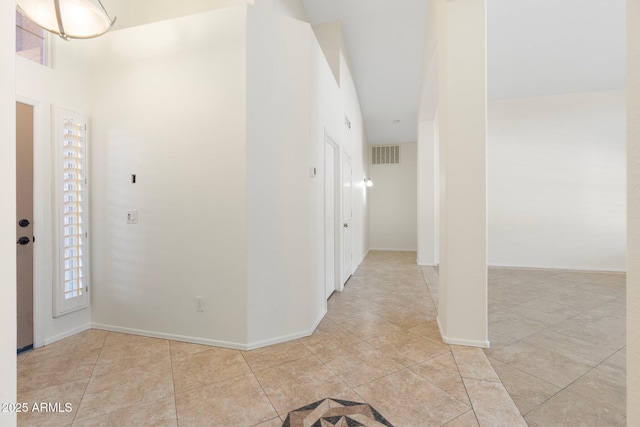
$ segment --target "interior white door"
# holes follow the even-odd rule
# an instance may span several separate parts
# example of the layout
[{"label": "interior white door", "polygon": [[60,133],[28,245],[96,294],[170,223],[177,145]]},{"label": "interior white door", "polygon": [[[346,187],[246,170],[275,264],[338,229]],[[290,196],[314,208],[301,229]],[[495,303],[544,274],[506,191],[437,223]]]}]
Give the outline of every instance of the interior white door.
[{"label": "interior white door", "polygon": [[343,153],[342,160],[342,227],[342,284],[346,283],[352,273],[352,241],[353,237],[352,191],[352,171],[351,158],[345,153]]},{"label": "interior white door", "polygon": [[336,238],[336,184],[336,170],[335,166],[336,151],[335,147],[330,141],[326,141],[325,144],[325,288],[326,298],[329,298],[336,288],[336,262],[335,258],[336,250],[335,246]]}]

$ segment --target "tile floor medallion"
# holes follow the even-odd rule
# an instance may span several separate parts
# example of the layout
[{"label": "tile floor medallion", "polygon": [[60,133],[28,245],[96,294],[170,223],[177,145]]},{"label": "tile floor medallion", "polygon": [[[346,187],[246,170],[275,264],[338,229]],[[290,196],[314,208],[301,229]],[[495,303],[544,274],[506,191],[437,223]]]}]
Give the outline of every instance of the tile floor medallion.
[{"label": "tile floor medallion", "polygon": [[290,412],[283,423],[282,427],[353,427],[357,426],[372,427],[383,427],[381,426],[394,427],[372,407],[365,403],[326,398]]}]

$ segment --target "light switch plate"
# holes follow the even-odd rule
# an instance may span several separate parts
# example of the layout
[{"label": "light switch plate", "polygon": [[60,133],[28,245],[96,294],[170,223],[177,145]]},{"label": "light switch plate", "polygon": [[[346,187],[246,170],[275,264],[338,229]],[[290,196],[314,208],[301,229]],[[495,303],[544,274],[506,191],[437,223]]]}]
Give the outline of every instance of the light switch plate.
[{"label": "light switch plate", "polygon": [[138,215],[137,210],[130,210],[128,211],[127,212],[127,224],[137,224],[138,222]]}]

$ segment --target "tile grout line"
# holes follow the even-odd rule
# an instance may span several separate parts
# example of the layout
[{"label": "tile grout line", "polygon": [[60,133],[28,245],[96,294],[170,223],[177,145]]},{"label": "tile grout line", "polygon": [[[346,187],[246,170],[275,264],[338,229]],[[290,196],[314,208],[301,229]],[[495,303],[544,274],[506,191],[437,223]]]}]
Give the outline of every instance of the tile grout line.
[{"label": "tile grout line", "polygon": [[[568,393],[575,394],[567,389],[590,373],[625,347],[624,345],[615,350],[606,349],[609,355],[595,364],[587,363],[591,367],[568,384],[563,387],[550,383],[534,374],[525,371],[493,355],[485,354],[519,372],[537,379],[542,382],[559,389],[522,415],[526,416],[543,406],[557,395],[565,391]],[[613,298],[585,309],[580,309],[577,313],[562,320],[553,323],[540,330],[536,331],[502,347],[504,348],[521,343],[525,343],[544,350],[555,352],[547,346],[541,346],[536,343],[527,341],[530,337],[545,331],[550,331],[556,334],[581,341],[589,345],[594,345],[589,340],[552,329],[559,324],[572,320],[589,312],[597,309],[617,299]],[[506,310],[498,310],[498,312],[511,310],[539,298],[534,298],[527,301],[510,307]],[[568,349],[569,354],[576,357],[581,358],[581,354]],[[572,306],[559,303],[564,306],[563,310],[571,310]],[[573,362],[578,361],[571,357],[560,354]],[[606,298],[607,294],[597,294]],[[528,286],[526,282],[519,286]],[[545,314],[534,308],[532,310]],[[578,290],[581,286],[574,287]],[[589,401],[590,399],[581,398]]]},{"label": "tile grout line", "polygon": [[[486,357],[496,359],[496,360],[537,379],[553,386],[563,389],[572,384],[575,380],[564,387],[549,382],[537,376],[536,374],[525,371],[515,366],[510,363],[500,359],[493,354],[485,354]],[[551,350],[546,346],[542,346],[536,343],[527,341],[528,336],[501,348],[503,348],[520,343],[527,344],[537,348],[555,353],[555,351]],[[576,380],[580,378],[585,374],[593,369],[612,356],[626,346],[626,345],[614,351],[602,360],[594,365],[589,364],[590,368],[578,377]],[[559,353],[557,354],[568,359],[572,362],[580,362]],[[580,357],[580,354],[569,351],[574,356]],[[576,338],[563,334],[559,334],[572,338]],[[590,344],[588,341],[584,341]]]},{"label": "tile grout line", "polygon": [[[261,383],[259,379],[255,374],[255,372],[251,366],[247,361],[245,357],[243,352],[240,352],[242,356],[250,370],[253,377],[260,387],[265,397],[266,397],[270,404],[274,412],[276,413],[277,417],[271,418],[273,419],[278,418],[282,419],[279,413],[276,409],[271,398],[264,388],[263,384]],[[264,422],[268,421],[270,420],[266,420]],[[266,368],[264,369],[268,369],[270,368]],[[283,364],[278,365],[279,366]],[[294,340],[297,341],[299,340]]]},{"label": "tile grout line", "polygon": [[172,382],[173,394],[174,406],[176,421],[176,425],[179,427],[180,421],[179,423],[178,410],[177,399],[177,395],[175,387],[175,378],[173,362],[174,362],[173,354],[172,349],[172,341],[168,339],[169,345],[169,354],[171,370]]},{"label": "tile grout line", "polygon": [[[402,371],[408,369],[408,368],[404,366],[401,368],[392,372],[387,373],[381,376],[366,382],[353,387],[344,380],[328,365],[318,356],[314,354],[318,359],[324,365],[339,379],[346,384],[350,391],[356,392],[358,394],[355,389],[387,377]],[[389,357],[391,359],[397,362],[396,360]],[[377,352],[379,350],[374,348]],[[369,343],[366,344],[370,345]]]},{"label": "tile grout line", "polygon": [[[555,384],[550,383],[534,374],[524,371],[517,367],[511,365],[507,363],[496,358],[498,361],[507,365],[511,368],[534,378],[540,381],[560,389],[525,413],[521,415],[524,417],[532,412],[542,406],[554,397],[564,391],[571,393],[571,391],[567,390],[570,386],[592,371],[596,369],[596,367],[603,363],[615,354],[618,350],[596,365],[591,367],[591,368],[572,381],[564,387],[561,387]],[[625,347],[623,346],[621,349]]]},{"label": "tile grout line", "polygon": [[[551,395],[550,397],[534,407],[525,413],[523,414],[519,407],[518,409],[521,413],[523,417],[530,413],[536,408],[548,400],[552,397],[561,392],[563,389],[556,385],[548,382],[534,375],[524,371],[518,368],[496,359],[500,362],[519,372],[537,379],[538,380],[556,388],[559,388],[559,390]],[[509,391],[503,381],[498,372],[496,370],[496,374],[501,378],[501,381],[505,387],[505,388],[510,395]],[[490,364],[491,362],[489,356],[487,356]]]},{"label": "tile grout line", "polygon": [[[470,399],[466,402],[460,399],[438,385],[428,378],[424,376],[419,373],[414,371],[410,368],[408,368],[410,371],[419,376],[447,394],[458,401],[466,405],[470,404]],[[462,381],[462,377],[460,377],[461,381],[461,383],[464,387],[464,381]],[[412,365],[412,366],[416,366],[417,364],[416,365]],[[466,389],[465,387],[465,391],[466,393]],[[472,407],[469,408],[472,409]]]},{"label": "tile grout line", "polygon": [[[479,419],[478,420],[478,415],[475,408],[474,403],[469,394],[466,383],[464,382],[464,378],[461,377],[462,383],[468,398],[471,405],[471,409],[473,412],[478,426],[482,427],[482,426]],[[457,366],[457,362],[456,360],[456,364]],[[455,356],[454,359],[455,361]]]},{"label": "tile grout line", "polygon": [[[421,268],[421,274],[426,288],[429,295],[429,299],[430,299],[432,304],[435,308],[436,310],[436,314],[438,314],[438,308],[435,303],[435,301],[433,298],[431,291],[429,287],[429,283],[424,274],[424,272]],[[435,274],[439,276],[431,266],[428,268],[432,268]]]},{"label": "tile grout line", "polygon": [[[78,405],[78,409],[75,413],[71,423],[72,426],[75,422],[85,396],[86,392],[91,381],[97,365],[105,345],[109,332],[107,332],[102,343],[100,347],[100,352],[99,352],[93,367],[92,372],[84,388],[82,396]],[[93,329],[88,329],[91,330]]]},{"label": "tile grout line", "polygon": [[453,350],[451,350],[451,346],[449,346],[452,358],[453,359],[461,381],[467,395],[467,397],[471,406],[471,409],[474,413],[474,415],[479,426],[480,426],[480,422],[477,415],[473,402],[473,401],[470,396],[469,393],[466,383],[465,383],[461,373],[460,372],[460,368],[458,362],[458,361],[453,353]]},{"label": "tile grout line", "polygon": [[460,419],[464,416],[470,412],[473,412],[477,425],[479,426],[479,422],[476,415],[474,410],[472,409],[474,408],[470,408],[469,410],[449,420],[442,424],[441,425],[440,427],[443,427],[452,422],[456,420]]}]

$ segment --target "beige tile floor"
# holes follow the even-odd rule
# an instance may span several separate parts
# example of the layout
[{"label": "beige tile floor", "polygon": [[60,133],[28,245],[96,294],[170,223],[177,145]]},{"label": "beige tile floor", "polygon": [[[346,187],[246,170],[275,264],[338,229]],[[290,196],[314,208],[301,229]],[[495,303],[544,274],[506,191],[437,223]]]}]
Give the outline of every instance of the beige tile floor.
[{"label": "beige tile floor", "polygon": [[621,273],[603,273],[554,270],[489,269],[489,331],[492,347],[486,353],[503,383],[530,426],[548,427],[557,426],[624,426],[626,422],[626,406],[625,275]]},{"label": "beige tile floor", "polygon": [[[621,273],[606,273],[557,270],[490,268],[489,273],[489,331],[491,348],[485,351],[502,382],[531,427],[575,426],[592,427],[605,427],[625,426],[626,416],[625,275]],[[438,302],[438,276],[432,267],[422,267],[433,299]]]},{"label": "beige tile floor", "polygon": [[[328,397],[368,403],[396,427],[428,427],[527,426],[520,413],[482,350],[445,345],[440,339],[435,320],[436,311],[421,268],[415,265],[415,252],[371,252],[348,283],[344,292],[334,294],[329,301],[327,315],[313,335],[294,341],[246,352],[96,330],[85,331],[67,339],[22,355],[18,359],[18,400],[26,402],[69,402],[73,408],[72,412],[19,414],[19,425],[24,426],[242,426],[276,427],[281,425],[289,411]],[[586,378],[574,393],[587,393],[600,372],[594,372],[592,378]],[[602,376],[616,370],[618,359],[601,366]],[[431,268],[425,272],[427,279],[437,277]],[[589,319],[597,326],[599,317],[594,313]]]}]

